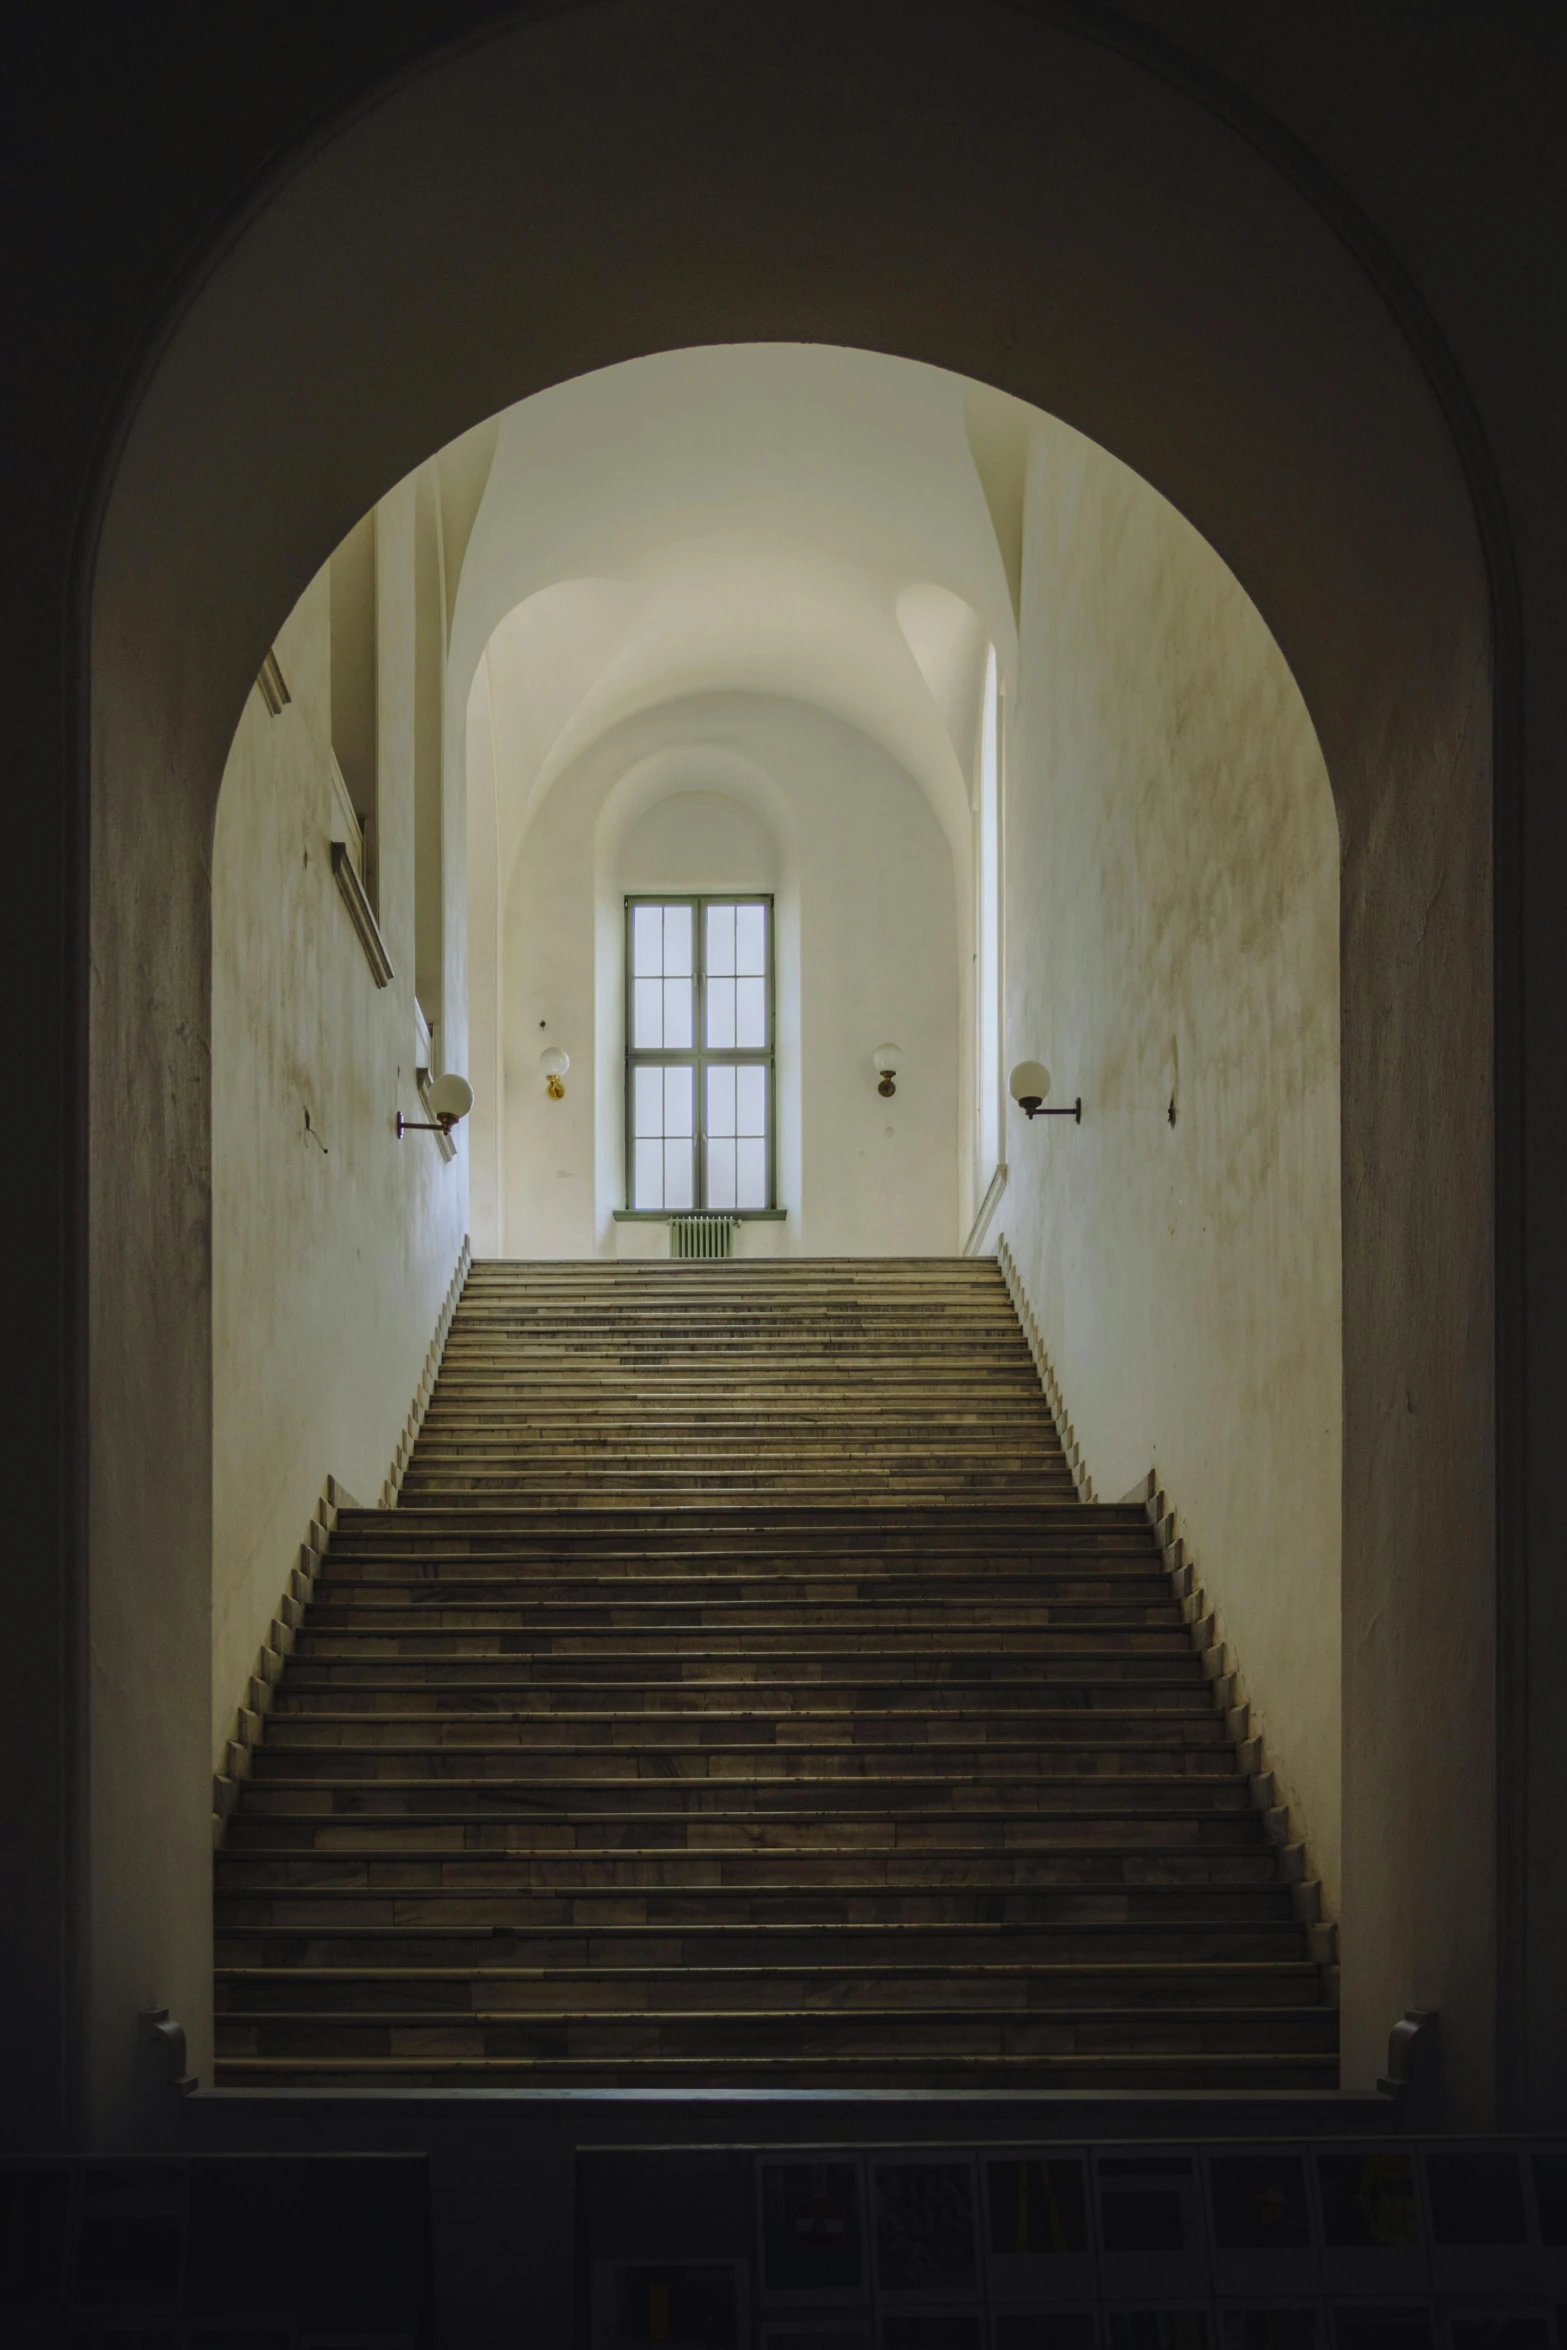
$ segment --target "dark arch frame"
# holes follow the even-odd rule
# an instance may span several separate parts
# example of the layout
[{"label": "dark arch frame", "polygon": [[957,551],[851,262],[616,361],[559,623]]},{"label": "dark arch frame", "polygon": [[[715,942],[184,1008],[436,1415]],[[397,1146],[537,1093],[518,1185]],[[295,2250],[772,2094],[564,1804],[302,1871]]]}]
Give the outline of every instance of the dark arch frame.
[{"label": "dark arch frame", "polygon": [[[88,1681],[77,1860],[80,2101],[98,2129],[128,2126],[132,2026],[149,1984],[195,2022],[206,2007],[205,1737],[166,1718],[165,1679],[205,1694],[207,846],[218,778],[240,699],[299,584],[381,489],[466,424],[547,382],[675,341],[790,338],[864,342],[1003,383],[1101,440],[1179,504],[1248,586],[1298,675],[1333,775],[1344,848],[1346,1813],[1362,1846],[1346,1852],[1348,2077],[1363,2082],[1405,2000],[1443,2007],[1462,2112],[1479,2122],[1520,2063],[1496,2038],[1499,2014],[1524,2033],[1517,1854],[1521,1582],[1498,1496],[1516,1488],[1511,1380],[1521,1340],[1514,1209],[1494,1170],[1516,1165],[1516,623],[1508,542],[1479,431],[1441,343],[1369,228],[1282,132],[1173,52],[1101,9],[991,4],[985,13],[948,1],[738,11],[725,0],[585,1],[507,16],[407,69],[285,162],[172,305],[107,451],[81,557],[82,740],[91,796],[85,1174],[95,1273],[83,1302],[81,1653],[113,1658]],[[1463,1603],[1432,1656],[1429,1615],[1459,1573]],[[1451,1070],[1487,1081],[1458,1103]],[[1395,1635],[1428,1634],[1418,1662]]]}]

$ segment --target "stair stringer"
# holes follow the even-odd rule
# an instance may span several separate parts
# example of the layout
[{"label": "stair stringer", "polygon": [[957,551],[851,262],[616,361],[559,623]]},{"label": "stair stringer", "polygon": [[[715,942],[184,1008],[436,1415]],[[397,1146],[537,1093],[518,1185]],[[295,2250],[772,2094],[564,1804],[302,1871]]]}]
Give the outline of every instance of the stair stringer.
[{"label": "stair stringer", "polygon": [[1217,1613],[1198,1579],[1196,1563],[1189,1555],[1172,1505],[1154,1469],[1124,1499],[1143,1505],[1154,1530],[1172,1583],[1243,1772],[1249,1782],[1253,1806],[1262,1814],[1265,1834],[1278,1851],[1282,1875],[1291,1883],[1295,1915],[1307,1929],[1311,1956],[1321,1970],[1325,2000],[1337,2005],[1339,1982],[1337,1923],[1323,1916],[1321,1880],[1313,1868],[1306,1841],[1292,1836],[1289,1807],[1279,1801],[1275,1770],[1268,1761],[1262,1736],[1252,1731],[1249,1702],[1239,1664],[1222,1635]]},{"label": "stair stringer", "polygon": [[[1275,1771],[1268,1763],[1261,1735],[1252,1734],[1249,1703],[1240,1670],[1220,1632],[1216,1609],[1210,1604],[1178,1528],[1175,1510],[1159,1482],[1155,1469],[1124,1499],[1143,1505],[1153,1526],[1183,1614],[1250,1788],[1253,1805],[1262,1814],[1265,1832],[1279,1852],[1281,1871],[1291,1886],[1295,1913],[1307,1928],[1312,1956],[1322,1971],[1325,1999],[1338,2004],[1338,1925],[1322,1916],[1321,1883],[1303,1840],[1292,1839],[1288,1806],[1279,1802]],[[1080,1500],[1094,1502],[1094,1487],[1056,1375],[1005,1234],[997,1235],[996,1258],[1032,1354]]]},{"label": "stair stringer", "polygon": [[1096,1498],[1093,1480],[1071,1422],[1054,1369],[1004,1233],[999,1235],[996,1244],[997,1261],[1040,1379],[1070,1473],[1081,1501],[1092,1503]]},{"label": "stair stringer", "polygon": [[286,1584],[237,1712],[234,1730],[225,1747],[226,1770],[213,1775],[213,1849],[220,1848],[226,1824],[238,1800],[240,1784],[251,1776],[251,1755],[260,1740],[275,1690],[311,1596],[341,1510],[359,1506],[344,1486],[329,1474]]},{"label": "stair stringer", "polygon": [[469,1236],[465,1234],[454,1272],[436,1322],[435,1330],[416,1392],[379,1498],[381,1508],[396,1507],[402,1483],[441,1367],[447,1337],[473,1261]]}]

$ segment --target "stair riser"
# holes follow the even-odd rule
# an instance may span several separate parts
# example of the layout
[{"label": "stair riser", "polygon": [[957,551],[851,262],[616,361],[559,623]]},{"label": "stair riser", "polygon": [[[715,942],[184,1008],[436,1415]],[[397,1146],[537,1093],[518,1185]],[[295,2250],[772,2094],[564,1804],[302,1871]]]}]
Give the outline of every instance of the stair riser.
[{"label": "stair riser", "polygon": [[658,1756],[776,1753],[794,1768],[797,1755],[841,1756],[844,1769],[857,1768],[852,1758],[869,1747],[905,1756],[911,1749],[943,1751],[979,1742],[1004,1748],[1011,1755],[1024,1745],[1046,1750],[1054,1768],[1104,1768],[1104,1752],[1126,1753],[1140,1770],[1158,1755],[1161,1767],[1180,1767],[1194,1749],[1224,1756],[1224,1769],[1233,1768],[1232,1751],[1217,1717],[1119,1723],[1112,1718],[1088,1730],[1078,1715],[1063,1721],[1026,1715],[990,1720],[970,1714],[904,1719],[739,1716],[731,1712],[706,1718],[573,1714],[508,1720],[489,1717],[474,1722],[273,1714],[267,1737],[268,1753],[318,1752],[326,1746],[355,1751],[468,1753],[504,1748],[533,1752],[629,1750]]},{"label": "stair riser", "polygon": [[657,1739],[660,1721],[689,1723],[713,1715],[732,1715],[765,1732],[770,1725],[800,1723],[804,1735],[832,1735],[837,1728],[857,1740],[927,1723],[932,1717],[973,1719],[1038,1735],[1058,1735],[1069,1722],[1085,1737],[1137,1735],[1149,1729],[1148,1714],[1202,1725],[1201,1733],[1220,1740],[1224,1732],[1204,1684],[1140,1693],[1132,1711],[1124,1684],[1114,1696],[1094,1692],[1080,1702],[1037,1683],[937,1686],[922,1705],[903,1687],[871,1684],[849,1692],[827,1682],[793,1688],[743,1683],[646,1685],[615,1683],[561,1690],[522,1685],[495,1693],[471,1688],[429,1690],[408,1682],[390,1689],[295,1682],[274,1700],[271,1737],[281,1735],[281,1724],[334,1715],[425,1717],[520,1715],[569,1721],[582,1714],[637,1718]]},{"label": "stair riser", "polygon": [[376,1892],[437,1891],[597,1892],[647,1889],[784,1891],[817,1887],[992,1890],[1208,1889],[1278,1890],[1270,1855],[1260,1851],[1250,1855],[1124,1860],[1114,1855],[1080,1855],[1072,1859],[986,1856],[969,1861],[913,1852],[887,1859],[789,1854],[762,1856],[644,1858],[569,1856],[523,1860],[508,1858],[417,1861],[386,1856],[367,1861],[328,1856],[288,1859],[224,1855],[217,1874],[219,1893],[226,1898],[318,1889]]},{"label": "stair riser", "polygon": [[878,2092],[901,2086],[915,2095],[938,2090],[1149,2095],[1329,2093],[1337,2088],[1337,2059],[1248,2057],[1187,2059],[1086,2057],[1074,2059],[937,2060],[922,2054],[901,2067],[897,2057],[832,2062],[696,2058],[680,2064],[666,2058],[637,2064],[509,2064],[488,2058],[445,2068],[403,2059],[356,2068],[345,2061],[315,2065],[293,2060],[224,2060],[215,2073],[218,2088],[332,2091],[358,2096],[375,2087],[460,2093],[465,2090],[661,2090],[671,2093],[712,2088],[717,2083],[749,2093],[773,2089]]},{"label": "stair riser", "polygon": [[253,1758],[253,1783],[306,1777],[326,1786],[341,1780],[443,1781],[454,1778],[537,1787],[579,1779],[590,1762],[594,1779],[660,1785],[687,1783],[772,1786],[817,1783],[858,1785],[884,1778],[902,1780],[912,1768],[944,1766],[955,1776],[976,1786],[999,1780],[1015,1784],[1033,1778],[1053,1784],[1144,1778],[1155,1771],[1176,1779],[1224,1785],[1237,1773],[1233,1752],[1175,1748],[1062,1750],[991,1746],[844,1748],[664,1749],[622,1748],[607,1738],[600,1746],[579,1739],[561,1748],[487,1748],[263,1747]]},{"label": "stair riser", "polygon": [[780,2010],[843,2013],[864,2009],[1029,2010],[1063,2016],[1109,2007],[1123,2014],[1278,2009],[1321,2016],[1318,1973],[1309,1967],[1119,1969],[1110,1966],[1094,1969],[876,1970],[629,1970],[608,1968],[510,1978],[493,1972],[472,1980],[404,1974],[362,1981],[317,1970],[280,1975],[234,1969],[218,1974],[215,2003],[219,2014],[300,2014],[547,2015],[637,2011],[751,2015]]},{"label": "stair riser", "polygon": [[915,1854],[937,1859],[947,1854],[1092,1853],[1160,1855],[1217,1854],[1265,1855],[1270,1871],[1277,1865],[1256,1812],[1061,1816],[1022,1821],[1007,1815],[796,1817],[775,1820],[711,1815],[609,1814],[522,1821],[429,1817],[393,1822],[260,1816],[248,1809],[232,1820],[220,1865],[235,1855],[284,1851],[383,1855],[485,1853],[539,1854],[698,1853],[705,1855],[842,1853]]},{"label": "stair riser", "polygon": [[553,1779],[407,1778],[401,1781],[364,1776],[337,1784],[301,1777],[291,1782],[269,1771],[248,1781],[244,1801],[248,1817],[321,1816],[368,1819],[454,1812],[525,1818],[600,1811],[624,1816],[643,1809],[656,1812],[841,1816],[892,1811],[904,1805],[925,1812],[944,1806],[955,1820],[1003,1809],[1017,1818],[1065,1813],[1189,1811],[1198,1794],[1213,1812],[1249,1816],[1253,1810],[1248,1782],[1181,1775],[1150,1780],[1119,1774],[1010,1780],[1000,1776],[963,1788],[947,1777],[777,1778],[768,1781],[735,1779],[587,1777]]},{"label": "stair riser", "polygon": [[1233,1891],[1161,1897],[1147,1891],[1082,1893],[1020,1889],[989,1893],[864,1891],[853,1893],[684,1892],[647,1889],[638,1892],[481,1895],[303,1893],[217,1897],[214,1930],[227,1936],[268,1928],[291,1934],[364,1935],[376,1929],[401,1936],[448,1927],[523,1934],[549,1926],[594,1932],[613,1927],[675,1930],[697,1926],[758,1930],[892,1926],[923,1930],[986,1925],[1031,1926],[1056,1937],[1050,1947],[1063,1957],[1083,1955],[1076,1938],[1095,1929],[1150,1956],[1212,1958],[1221,1954],[1213,1936],[1234,1936],[1241,1957],[1299,1955],[1299,1932],[1288,1923],[1288,1902],[1269,1916],[1263,1896]]},{"label": "stair riser", "polygon": [[760,1657],[750,1653],[642,1654],[633,1663],[619,1655],[418,1659],[375,1652],[368,1659],[318,1660],[294,1651],[283,1690],[422,1689],[586,1693],[590,1703],[603,1688],[645,1689],[676,1702],[707,1702],[714,1692],[741,1687],[766,1693],[765,1703],[812,1702],[818,1692],[840,1694],[854,1676],[881,1675],[856,1681],[875,1705],[910,1699],[927,1690],[967,1699],[989,1692],[1047,1690],[1052,1704],[1212,1708],[1212,1691],[1192,1650],[1174,1658],[1105,1656],[1088,1659],[1094,1678],[1084,1675],[1083,1660],[1002,1655],[973,1650],[956,1660],[937,1654],[820,1659],[805,1651],[783,1651]]},{"label": "stair riser", "polygon": [[466,2058],[606,2060],[841,2057],[1058,2058],[1103,2056],[1324,2055],[1333,2049],[1335,2018],[1329,2013],[1271,2011],[1262,2020],[1243,2013],[1227,2017],[1199,2015],[1059,2018],[1031,2015],[922,2017],[910,2011],[890,2019],[863,2013],[843,2018],[815,2015],[774,2023],[765,2018],[545,2018],[461,2023],[412,2020],[399,2026],[375,2019],[217,2019],[216,2056],[323,2060],[372,2057],[454,2061]]}]

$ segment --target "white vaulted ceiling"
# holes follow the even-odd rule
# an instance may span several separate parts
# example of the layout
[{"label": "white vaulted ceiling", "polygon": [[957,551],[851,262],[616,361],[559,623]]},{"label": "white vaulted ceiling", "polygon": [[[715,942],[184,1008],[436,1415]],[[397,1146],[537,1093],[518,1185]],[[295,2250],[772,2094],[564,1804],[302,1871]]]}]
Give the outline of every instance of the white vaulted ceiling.
[{"label": "white vaulted ceiling", "polygon": [[1005,549],[1007,498],[1020,492],[1030,410],[937,369],[877,354],[809,345],[739,345],[666,352],[558,386],[505,412],[462,571],[451,637],[451,700],[460,710],[486,651],[494,740],[493,770],[470,787],[496,796],[484,832],[496,842],[503,890],[531,818],[554,781],[606,729],[652,706],[714,691],[778,694],[818,704],[877,739],[920,783],[955,848],[968,837],[968,773],[986,642],[993,640],[1006,678],[1015,646],[1014,599]]}]

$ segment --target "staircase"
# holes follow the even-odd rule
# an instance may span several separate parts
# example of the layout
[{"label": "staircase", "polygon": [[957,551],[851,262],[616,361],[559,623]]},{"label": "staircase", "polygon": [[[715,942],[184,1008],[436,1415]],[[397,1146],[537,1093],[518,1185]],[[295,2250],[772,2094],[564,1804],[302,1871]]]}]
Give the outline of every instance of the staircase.
[{"label": "staircase", "polygon": [[359,2088],[762,2087],[1251,2092],[1337,2087],[1337,2019],[1311,1951],[1312,1889],[1266,1829],[1143,1510],[1078,1502],[1020,1328],[995,1265],[963,1261],[749,1261],[684,1265],[479,1263],[469,1276],[397,1509],[343,1513],[215,1869],[219,2085]]}]

